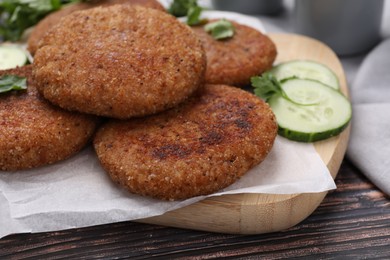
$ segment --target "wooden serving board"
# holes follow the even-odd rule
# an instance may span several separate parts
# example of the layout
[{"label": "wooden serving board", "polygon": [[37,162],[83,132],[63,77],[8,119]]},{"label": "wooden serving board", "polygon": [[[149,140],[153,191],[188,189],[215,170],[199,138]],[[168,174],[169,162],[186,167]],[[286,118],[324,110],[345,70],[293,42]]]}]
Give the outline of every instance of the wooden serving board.
[{"label": "wooden serving board", "polygon": [[[176,227],[215,232],[241,234],[258,234],[283,230],[295,225],[310,215],[320,204],[327,192],[309,193],[286,195],[264,194],[240,194],[212,197],[180,209],[166,213],[160,216],[139,220],[139,222],[157,224]],[[275,64],[285,61],[297,59],[307,59],[320,62],[330,67],[336,74],[340,81],[342,91],[348,96],[348,90],[346,80],[341,63],[333,51],[328,47],[319,41],[303,36],[291,34],[269,34],[277,46],[278,54]],[[314,143],[316,150],[330,171],[334,179],[336,177],[347,147],[350,128],[348,127],[341,135],[327,140]]]}]

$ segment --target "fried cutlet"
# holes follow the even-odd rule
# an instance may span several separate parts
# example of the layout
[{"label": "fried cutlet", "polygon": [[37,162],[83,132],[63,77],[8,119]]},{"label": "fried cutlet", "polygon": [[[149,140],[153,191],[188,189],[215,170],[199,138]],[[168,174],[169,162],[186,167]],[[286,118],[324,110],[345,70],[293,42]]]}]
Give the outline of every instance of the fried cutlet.
[{"label": "fried cutlet", "polygon": [[35,84],[31,76],[31,64],[17,69],[0,71],[0,76],[7,75],[15,75],[27,78],[27,90],[9,92],[0,94],[0,170],[5,171],[11,171],[31,168],[50,164],[67,158],[76,153],[85,146],[93,134],[98,122],[96,117],[69,112],[52,105],[41,97],[36,89]]},{"label": "fried cutlet", "polygon": [[[202,42],[206,52],[207,60],[206,83],[215,84],[224,84],[242,87],[250,83],[250,77],[258,75],[271,68],[277,53],[276,46],[268,36],[253,28],[240,24],[236,22],[232,22],[235,32],[233,37],[221,40],[215,40],[209,33],[205,31],[203,26],[196,26],[192,27]],[[216,20],[212,20],[208,22],[213,22]]]},{"label": "fried cutlet", "polygon": [[143,116],[159,112],[175,106],[183,101],[199,87],[203,85],[206,66],[206,57],[202,44],[191,29],[171,15],[149,8],[126,5],[116,5],[103,8],[99,7],[82,11],[75,12],[63,18],[60,23],[43,38],[34,59],[34,74],[38,90],[51,102],[65,109],[109,117],[126,119],[137,116]]},{"label": "fried cutlet", "polygon": [[99,0],[101,1],[86,2],[78,3],[67,6],[57,11],[50,14],[39,22],[34,28],[31,33],[28,39],[27,46],[28,49],[31,54],[34,55],[38,47],[39,42],[44,35],[65,16],[75,11],[83,10],[100,6],[107,6],[117,4],[122,4],[139,5],[152,8],[163,11],[165,11],[164,7],[156,0]]},{"label": "fried cutlet", "polygon": [[159,114],[143,118],[127,120],[128,121],[111,120],[99,129],[94,139],[94,146],[101,164],[115,182],[119,184],[132,193],[167,200],[178,200],[200,195],[210,194],[226,187],[236,181],[250,169],[261,162],[270,151],[277,133],[277,124],[273,113],[266,103],[252,94],[241,89],[223,85],[206,85],[188,100],[177,107]]}]

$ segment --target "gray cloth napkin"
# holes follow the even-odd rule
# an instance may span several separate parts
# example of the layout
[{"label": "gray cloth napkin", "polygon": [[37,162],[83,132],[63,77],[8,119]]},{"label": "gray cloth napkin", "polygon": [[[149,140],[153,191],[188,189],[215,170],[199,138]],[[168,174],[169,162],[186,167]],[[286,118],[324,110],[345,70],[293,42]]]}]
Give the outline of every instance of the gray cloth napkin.
[{"label": "gray cloth napkin", "polygon": [[347,152],[347,156],[376,186],[389,195],[390,195],[390,38],[381,43],[367,55],[360,68],[350,90],[353,107],[353,113],[351,133],[349,146]]}]

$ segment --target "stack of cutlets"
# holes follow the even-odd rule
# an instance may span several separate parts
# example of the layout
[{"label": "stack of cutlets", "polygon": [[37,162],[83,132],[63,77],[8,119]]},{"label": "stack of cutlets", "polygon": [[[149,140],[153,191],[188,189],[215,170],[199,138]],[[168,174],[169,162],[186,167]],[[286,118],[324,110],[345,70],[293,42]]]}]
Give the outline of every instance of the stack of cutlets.
[{"label": "stack of cutlets", "polygon": [[[0,166],[2,170],[14,170],[40,166],[64,159],[76,153],[92,138],[94,148],[102,166],[112,179],[130,192],[165,200],[178,200],[213,193],[234,183],[250,169],[264,160],[271,149],[277,132],[276,120],[268,105],[252,94],[232,85],[240,86],[248,83],[251,76],[260,74],[271,66],[276,55],[275,47],[269,38],[251,28],[236,24],[236,35],[231,39],[216,42],[198,28],[191,28],[167,13],[160,10],[133,5],[112,5],[71,12],[62,18],[39,40],[32,65],[12,72],[27,76],[29,80],[27,93],[12,93],[1,97],[0,128],[6,129],[8,137],[0,133]],[[11,109],[4,114],[5,107],[22,106],[33,106],[32,102],[22,101],[33,95],[38,106],[46,106],[47,110],[36,109],[23,113],[23,117],[35,118],[28,123],[21,119],[17,122],[10,119],[19,115],[21,110]],[[32,158],[35,153],[41,163],[28,163]],[[36,129],[31,122],[37,122],[47,117]],[[26,142],[30,135],[34,136],[35,142]],[[21,147],[9,152],[11,146]],[[9,157],[18,157],[17,162]]]}]

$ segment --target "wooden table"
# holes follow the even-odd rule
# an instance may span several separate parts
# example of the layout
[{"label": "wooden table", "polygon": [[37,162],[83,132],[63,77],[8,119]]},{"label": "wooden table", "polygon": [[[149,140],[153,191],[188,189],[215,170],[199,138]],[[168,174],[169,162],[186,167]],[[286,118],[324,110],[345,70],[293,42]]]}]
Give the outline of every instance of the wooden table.
[{"label": "wooden table", "polygon": [[277,258],[310,257],[314,259],[334,258],[341,259],[348,257],[355,259],[390,258],[390,200],[367,180],[348,160],[344,160],[336,180],[337,190],[330,192],[314,213],[301,223],[294,227],[281,232],[257,235],[230,235],[196,231],[129,222],[125,222],[63,231],[34,234],[20,234],[8,236],[0,240],[0,259],[48,258],[55,259],[67,258],[80,259],[102,258],[107,259],[117,258],[143,259],[158,257],[162,259],[180,258],[191,259],[205,259],[219,257],[224,257],[233,259],[242,258],[256,258],[263,257],[268,259]]}]

